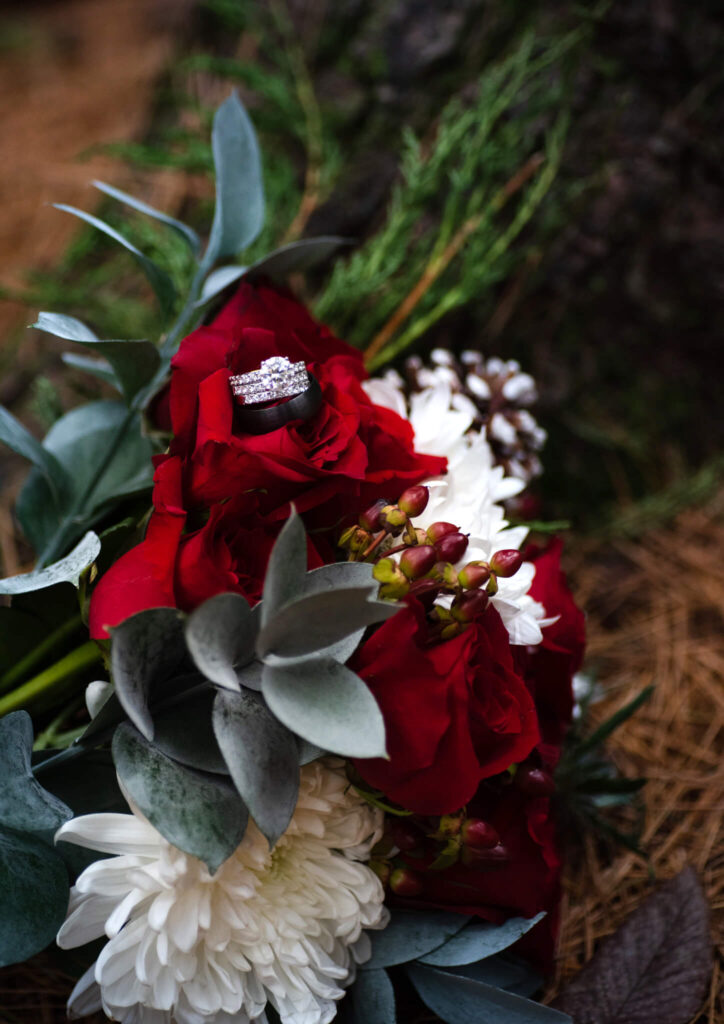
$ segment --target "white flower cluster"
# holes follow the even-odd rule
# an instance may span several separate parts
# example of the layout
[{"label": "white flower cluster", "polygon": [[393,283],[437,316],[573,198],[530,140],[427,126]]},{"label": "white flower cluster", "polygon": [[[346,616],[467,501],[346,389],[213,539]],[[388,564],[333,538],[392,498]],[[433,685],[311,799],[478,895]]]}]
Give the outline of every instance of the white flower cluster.
[{"label": "white flower cluster", "polygon": [[[430,500],[423,514],[415,519],[415,524],[425,528],[436,521],[451,522],[469,536],[469,544],[461,564],[474,560],[489,560],[494,552],[505,549],[520,549],[528,533],[527,527],[509,527],[500,503],[520,492],[526,485],[525,481],[505,474],[503,468],[495,465],[489,444],[481,432],[471,429],[477,410],[468,397],[453,390],[450,384],[436,377],[431,385],[412,395],[408,404],[400,376],[393,371],[381,378],[367,381],[364,386],[372,401],[392,409],[411,421],[415,434],[415,447],[422,453],[447,457],[448,467],[446,475],[423,481],[430,490]],[[536,570],[532,563],[525,562],[513,577],[499,580],[499,592],[491,599],[508,629],[511,643],[519,645],[535,645],[542,641],[541,628],[548,623],[543,606],[528,594]]]},{"label": "white flower cluster", "polygon": [[382,929],[388,920],[383,887],[377,877],[363,862],[381,835],[383,814],[367,805],[350,787],[339,760],[331,759],[306,765],[301,771],[300,796],[291,824],[272,852],[252,821],[238,850],[212,876],[201,861],[174,848],[141,815],[94,814],[71,820],[58,831],[57,839],[116,855],[94,863],[80,875],[71,894],[69,914],[57,938],[61,948],[76,947],[106,934],[110,940],[71,994],[69,1015],[84,1016],[100,1009],[122,1024],[265,1024],[267,1002],[277,1010],[284,1024],[328,1024],[336,1015],[337,1003],[355,976],[356,966],[370,957],[370,942],[363,929]]}]

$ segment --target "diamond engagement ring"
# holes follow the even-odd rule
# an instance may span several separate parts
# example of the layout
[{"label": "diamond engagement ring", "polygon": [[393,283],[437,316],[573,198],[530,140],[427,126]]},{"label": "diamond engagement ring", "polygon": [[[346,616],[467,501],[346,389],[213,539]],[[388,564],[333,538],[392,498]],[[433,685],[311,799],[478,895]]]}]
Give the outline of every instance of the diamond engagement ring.
[{"label": "diamond engagement ring", "polygon": [[262,361],[259,369],[229,378],[234,396],[238,399],[243,399],[243,406],[254,405],[284,398],[290,398],[305,392],[311,383],[304,361],[293,363],[285,357],[272,357]]},{"label": "diamond engagement ring", "polygon": [[[292,420],[309,419],[317,412],[322,400],[322,393],[318,382],[314,376],[308,373],[304,362],[291,363],[286,357],[272,357],[262,361],[260,369],[230,377],[230,385],[237,402],[236,415],[237,423],[245,432],[258,435],[272,432]],[[274,405],[264,406],[268,402],[278,402]]]}]

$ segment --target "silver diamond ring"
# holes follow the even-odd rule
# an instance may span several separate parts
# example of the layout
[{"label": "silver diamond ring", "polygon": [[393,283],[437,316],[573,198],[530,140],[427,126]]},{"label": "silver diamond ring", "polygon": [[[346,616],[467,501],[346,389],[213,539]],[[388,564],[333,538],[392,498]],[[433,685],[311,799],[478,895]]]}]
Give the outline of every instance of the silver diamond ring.
[{"label": "silver diamond ring", "polygon": [[244,406],[259,404],[284,398],[290,398],[301,394],[309,388],[310,378],[303,361],[292,363],[288,358],[276,356],[263,360],[259,369],[231,377],[230,384],[235,397],[242,400]]}]

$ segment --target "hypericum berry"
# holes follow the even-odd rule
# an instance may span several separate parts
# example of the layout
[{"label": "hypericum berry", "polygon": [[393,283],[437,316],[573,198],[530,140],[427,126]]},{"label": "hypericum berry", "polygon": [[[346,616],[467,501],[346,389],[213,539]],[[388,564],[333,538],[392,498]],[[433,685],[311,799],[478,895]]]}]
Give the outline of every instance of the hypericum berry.
[{"label": "hypericum berry", "polygon": [[440,817],[438,828],[436,835],[437,838],[457,836],[460,832],[463,821],[462,813],[456,814],[448,814]]},{"label": "hypericum berry", "polygon": [[386,823],[385,834],[398,849],[403,853],[412,851],[420,844],[420,835],[402,821],[393,819],[388,819]]},{"label": "hypericum berry", "polygon": [[379,499],[364,512],[363,512],[359,519],[359,525],[365,530],[371,533],[377,532],[382,529],[381,518],[382,511],[389,503],[384,499]]},{"label": "hypericum berry", "polygon": [[406,549],[401,555],[399,564],[402,571],[408,580],[417,580],[426,575],[435,566],[437,559],[435,548],[429,545],[422,545]]},{"label": "hypericum berry", "polygon": [[401,581],[401,573],[397,564],[393,558],[385,557],[380,559],[374,564],[373,571],[373,575],[374,579],[383,584]]},{"label": "hypericum berry", "polygon": [[515,785],[526,794],[532,796],[551,796],[556,789],[554,780],[550,773],[540,768],[520,765],[516,771],[514,778]]},{"label": "hypericum berry", "polygon": [[422,514],[427,505],[429,500],[429,492],[428,488],[422,485],[417,485],[406,489],[399,499],[398,504],[401,509],[410,517],[415,517]]},{"label": "hypericum berry", "polygon": [[476,849],[465,845],[462,847],[460,860],[465,866],[477,866],[483,868],[490,868],[507,863],[510,858],[509,850],[501,843],[499,843],[495,846],[488,849]]},{"label": "hypericum berry", "polygon": [[487,564],[479,561],[473,561],[464,566],[458,573],[458,580],[461,586],[466,589],[476,589],[486,584],[490,577],[490,570]]},{"label": "hypericum berry", "polygon": [[378,876],[385,887],[389,883],[392,872],[391,866],[388,861],[377,859],[371,859],[367,862],[367,866]]},{"label": "hypericum berry", "polygon": [[472,590],[464,593],[455,599],[451,607],[451,614],[456,621],[463,623],[469,623],[485,611],[488,603],[488,597],[485,592],[478,590]]},{"label": "hypericum berry", "polygon": [[500,839],[498,832],[493,826],[481,819],[475,818],[469,818],[462,825],[462,840],[464,845],[475,850],[486,850],[491,849],[499,845]]},{"label": "hypericum berry", "polygon": [[468,545],[468,537],[463,534],[458,532],[453,532],[446,535],[435,543],[435,549],[437,553],[438,560],[455,564],[463,557]]},{"label": "hypericum berry", "polygon": [[521,567],[523,560],[523,556],[518,550],[512,549],[506,549],[494,553],[490,560],[490,568],[496,575],[505,578],[512,577]]},{"label": "hypericum berry", "polygon": [[380,518],[381,528],[385,529],[394,536],[401,534],[408,522],[408,517],[404,511],[397,506],[393,505],[385,505],[380,512]]},{"label": "hypericum berry", "polygon": [[453,524],[440,521],[432,524],[427,530],[427,541],[432,544],[435,544],[445,536],[458,532],[459,528]]},{"label": "hypericum berry", "polygon": [[417,895],[423,890],[423,882],[420,876],[416,873],[408,868],[397,868],[391,873],[389,884],[392,891],[399,896],[408,897],[412,897]]}]

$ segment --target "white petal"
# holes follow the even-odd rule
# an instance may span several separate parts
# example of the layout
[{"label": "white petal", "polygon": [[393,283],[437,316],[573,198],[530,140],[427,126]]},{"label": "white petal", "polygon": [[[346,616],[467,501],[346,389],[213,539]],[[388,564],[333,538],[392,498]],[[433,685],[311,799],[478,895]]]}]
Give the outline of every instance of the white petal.
[{"label": "white petal", "polygon": [[60,827],[55,835],[55,841],[63,841],[103,852],[114,854],[124,854],[157,855],[160,844],[160,838],[157,832],[148,824],[131,815],[112,813],[100,813],[87,815],[72,819]]}]

